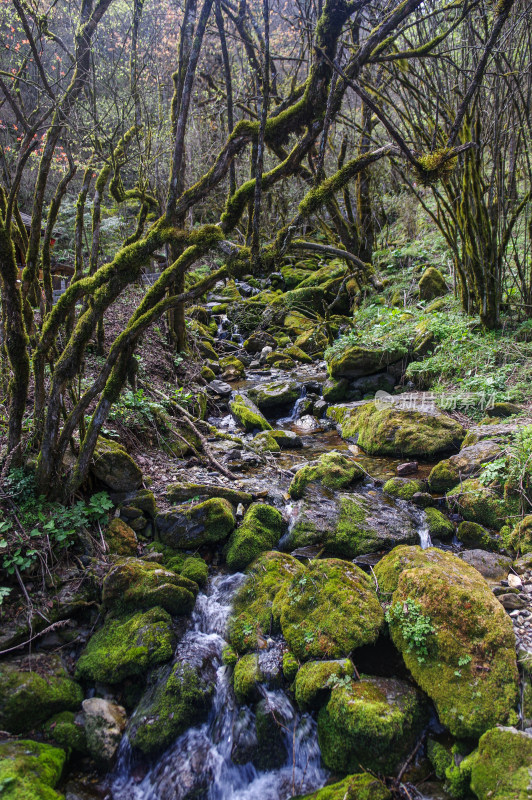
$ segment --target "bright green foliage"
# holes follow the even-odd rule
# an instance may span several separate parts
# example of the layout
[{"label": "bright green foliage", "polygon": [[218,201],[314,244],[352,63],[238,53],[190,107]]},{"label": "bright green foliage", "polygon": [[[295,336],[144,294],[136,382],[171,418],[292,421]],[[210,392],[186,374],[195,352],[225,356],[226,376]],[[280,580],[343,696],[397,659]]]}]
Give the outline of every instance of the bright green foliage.
[{"label": "bright green foliage", "polygon": [[66,758],[65,752],[59,748],[29,740],[0,742],[0,793],[3,800],[61,800],[62,795],[53,790],[61,776]]},{"label": "bright green foliage", "polygon": [[348,659],[342,659],[331,661],[313,661],[303,664],[297,673],[295,683],[295,695],[296,701],[301,710],[306,710],[310,708],[319,708],[328,699],[331,689],[347,680],[350,685],[354,670],[352,662]]},{"label": "bright green foliage", "polygon": [[306,465],[299,470],[294,477],[290,486],[289,491],[291,497],[297,499],[303,496],[308,485],[315,482],[320,483],[327,488],[337,490],[346,487],[363,478],[365,473],[357,463],[336,451],[331,451],[322,455],[316,463]]},{"label": "bright green foliage", "polygon": [[469,479],[447,493],[447,501],[450,508],[459,513],[467,520],[498,530],[505,524],[506,519],[516,513],[517,507],[515,502],[505,501],[495,489],[483,486],[478,479]]},{"label": "bright green foliage", "polygon": [[313,793],[294,800],[391,800],[392,794],[383,782],[369,773],[362,773],[349,776],[343,780],[337,783],[331,784]]},{"label": "bright green foliage", "polygon": [[435,631],[429,618],[422,613],[421,606],[414,600],[409,598],[403,603],[398,602],[387,610],[385,617],[388,623],[397,623],[400,629],[408,652],[415,653],[419,662],[424,662],[429,652],[430,637]]},{"label": "bright green foliage", "polygon": [[244,570],[261,552],[270,550],[277,545],[286,527],[284,520],[280,512],[272,506],[260,503],[253,503],[245,514],[242,524],[232,534],[228,542],[226,553],[226,563],[232,570]]},{"label": "bright green foliage", "polygon": [[307,569],[280,588],[273,601],[273,616],[280,619],[281,629],[291,651],[301,661],[323,658],[339,658],[347,656],[357,647],[375,642],[383,624],[384,616],[376,595],[374,583],[370,576],[351,563],[335,559],[325,559],[311,563]]},{"label": "bright green foliage", "polygon": [[364,769],[382,772],[392,772],[410,751],[427,719],[427,713],[423,697],[411,684],[391,678],[372,678],[364,677],[359,681],[351,681],[350,685],[333,688],[330,699],[320,712],[318,718],[318,736],[323,760],[332,771],[344,773]]},{"label": "bright green foliage", "polygon": [[[517,693],[517,674],[515,656],[515,639],[511,621],[481,575],[471,566],[450,553],[432,548],[423,551],[418,547],[397,547],[377,564],[375,571],[381,592],[392,593],[392,608],[403,607],[403,612],[389,614],[389,626],[392,639],[416,682],[433,700],[440,720],[456,737],[477,738],[489,728],[514,718]],[[406,612],[416,604],[416,618],[429,618],[432,632],[422,623],[427,652],[421,653],[425,661],[420,661],[414,647],[410,627],[405,625]]]},{"label": "bright green foliage", "polygon": [[395,477],[388,480],[383,487],[383,491],[392,496],[404,500],[411,500],[415,493],[426,491],[426,485],[424,481],[397,477]]},{"label": "bright green foliage", "polygon": [[261,675],[258,663],[258,656],[252,652],[241,657],[234,668],[233,681],[235,696],[240,703],[245,703],[258,697],[258,685],[261,681]]},{"label": "bright green foliage", "polygon": [[108,618],[103,627],[92,636],[77,663],[76,670],[77,678],[90,681],[113,684],[119,683],[127,678],[143,676],[151,666],[167,662],[172,656],[175,643],[175,638],[171,628],[172,622],[170,615],[161,608],[153,608],[146,612],[116,619]]}]

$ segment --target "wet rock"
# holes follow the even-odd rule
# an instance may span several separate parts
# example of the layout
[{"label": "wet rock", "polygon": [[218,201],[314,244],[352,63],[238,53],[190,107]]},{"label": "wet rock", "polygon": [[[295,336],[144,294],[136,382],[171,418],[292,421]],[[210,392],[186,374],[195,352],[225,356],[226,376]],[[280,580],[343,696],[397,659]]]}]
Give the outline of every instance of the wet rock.
[{"label": "wet rock", "polygon": [[275,338],[270,334],[264,331],[259,330],[252,334],[244,343],[244,347],[246,351],[252,354],[260,353],[264,347],[268,346],[275,350],[277,344]]},{"label": "wet rock", "polygon": [[245,506],[249,505],[253,499],[253,495],[243,490],[215,484],[183,482],[168,485],[166,493],[166,499],[171,503],[178,503],[196,498],[205,499],[216,497],[222,498],[228,501],[233,505],[237,505],[241,503]]},{"label": "wet rock", "polygon": [[254,716],[251,711],[247,706],[243,706],[239,710],[233,722],[232,731],[232,741],[231,760],[236,764],[241,765],[249,763],[256,752],[258,743]]},{"label": "wet rock", "polygon": [[447,491],[457,485],[460,481],[477,473],[483,465],[495,459],[501,455],[501,447],[498,442],[487,439],[463,448],[459,453],[441,462],[434,466],[428,478],[430,490],[437,493]]},{"label": "wet rock", "polygon": [[128,492],[142,487],[142,472],[123,446],[113,441],[100,437],[96,446],[90,468],[91,473],[108,488],[115,492]]},{"label": "wet rock", "polygon": [[0,742],[0,784],[4,797],[8,800],[59,800],[64,796],[54,791],[61,777],[66,759],[66,753],[62,749],[46,744],[29,740]]},{"label": "wet rock", "polygon": [[409,462],[406,462],[398,465],[396,469],[397,475],[400,477],[408,476],[409,475],[414,474],[418,471],[419,465],[417,461],[413,461]]},{"label": "wet rock", "polygon": [[166,512],[160,513],[156,519],[156,525],[162,542],[170,547],[186,549],[226,540],[236,525],[232,507],[228,501],[219,497],[215,497],[191,506],[183,505],[177,506]]},{"label": "wet rock", "polygon": [[[383,558],[374,569],[381,592],[392,593],[392,610],[388,617],[391,637],[416,682],[433,700],[441,723],[456,737],[475,738],[496,724],[504,723],[514,715],[517,696],[517,671],[515,657],[515,639],[511,621],[483,578],[474,568],[450,553],[432,548],[425,550],[415,547],[398,547]],[[425,634],[423,651],[416,653],[416,646],[409,637],[409,617],[413,614],[428,619],[429,628]]]},{"label": "wet rock", "polygon": [[244,429],[247,432],[252,432],[257,430],[264,431],[272,430],[271,426],[255,404],[244,394],[237,394],[234,399],[229,405],[230,410],[233,417]]},{"label": "wet rock", "polygon": [[249,389],[248,394],[261,411],[283,408],[294,403],[298,399],[300,391],[299,386],[295,381],[287,380],[261,384]]},{"label": "wet rock", "polygon": [[419,282],[419,295],[421,300],[432,300],[446,294],[448,290],[445,280],[441,272],[437,269],[433,267],[428,267],[423,274]]},{"label": "wet rock", "polygon": [[472,566],[479,571],[481,575],[489,581],[497,581],[503,579],[507,574],[512,562],[509,557],[479,549],[473,549],[459,554],[461,559]]},{"label": "wet rock", "polygon": [[207,388],[212,392],[221,396],[222,397],[226,397],[232,394],[232,388],[227,382],[220,380],[214,380],[209,383]]},{"label": "wet rock", "polygon": [[302,416],[294,422],[294,426],[303,434],[307,434],[315,432],[321,429],[321,425],[319,420],[315,416],[308,414]]},{"label": "wet rock", "polygon": [[277,443],[281,449],[301,449],[303,446],[303,440],[295,432],[288,430],[272,430],[271,435]]},{"label": "wet rock", "polygon": [[124,708],[105,699],[94,697],[83,701],[82,705],[85,719],[85,730],[87,745],[89,752],[96,762],[103,767],[110,767],[114,760],[126,725],[127,717]]},{"label": "wet rock", "polygon": [[257,749],[253,755],[253,764],[260,770],[271,770],[280,768],[285,762],[288,754],[284,743],[281,726],[290,721],[282,716],[282,709],[276,708],[269,698],[261,700],[257,705],[255,712],[255,724],[257,740]]},{"label": "wet rock", "polygon": [[153,562],[132,558],[125,558],[117,562],[108,573],[103,581],[102,599],[104,607],[116,613],[125,613],[159,607],[172,614],[187,614],[192,610],[198,590],[197,584],[166,569]]}]

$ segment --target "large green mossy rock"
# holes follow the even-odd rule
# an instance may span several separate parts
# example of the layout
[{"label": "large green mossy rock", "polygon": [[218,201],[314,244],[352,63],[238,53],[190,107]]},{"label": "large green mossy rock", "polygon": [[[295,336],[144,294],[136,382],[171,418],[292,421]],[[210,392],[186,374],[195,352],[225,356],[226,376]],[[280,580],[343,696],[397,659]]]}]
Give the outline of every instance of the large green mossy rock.
[{"label": "large green mossy rock", "polygon": [[448,292],[448,288],[441,272],[434,267],[428,267],[424,272],[419,282],[419,295],[421,300],[429,301],[442,296]]},{"label": "large green mossy rock", "polygon": [[138,541],[135,531],[126,523],[118,517],[114,517],[111,521],[104,534],[104,538],[109,552],[116,555],[127,556],[137,555]]},{"label": "large green mossy rock", "polygon": [[254,403],[247,397],[241,394],[237,394],[234,399],[229,405],[231,413],[236,422],[242,426],[246,432],[252,432],[258,430],[262,431],[271,430],[272,426],[268,422]]},{"label": "large green mossy rock", "polygon": [[487,731],[480,739],[478,750],[467,759],[471,770],[471,788],[479,800],[530,800],[532,793],[532,735],[512,728],[501,727]]},{"label": "large green mossy rock", "polygon": [[428,527],[429,534],[432,539],[438,539],[442,541],[451,541],[455,532],[454,526],[450,519],[437,509],[429,507],[425,509],[425,513],[426,523]]},{"label": "large green mossy rock", "polygon": [[270,550],[277,545],[286,528],[286,524],[281,513],[271,505],[259,503],[251,504],[245,515],[241,525],[232,533],[227,545],[226,556],[226,562],[230,569],[243,570],[262,552]]},{"label": "large green mossy rock", "polygon": [[368,347],[360,345],[354,345],[339,352],[335,352],[329,357],[327,366],[330,377],[337,379],[342,378],[357,378],[382,371],[389,365],[398,361],[405,355],[404,350],[397,348],[390,348]]},{"label": "large green mossy rock", "polygon": [[351,659],[342,659],[322,661],[311,661],[304,664],[299,668],[295,680],[295,699],[300,709],[304,711],[321,707],[329,698],[331,690],[337,683],[353,676],[354,668]]},{"label": "large green mossy rock", "polygon": [[432,468],[428,479],[430,490],[435,493],[445,492],[457,485],[461,481],[479,472],[482,466],[500,456],[501,452],[501,446],[498,442],[491,440],[482,440],[475,444],[462,448],[458,454],[452,456],[448,459],[441,461]]},{"label": "large green mossy rock", "polygon": [[311,562],[306,570],[279,589],[273,601],[273,617],[280,620],[281,629],[291,652],[301,661],[305,661],[325,657],[331,659],[346,657],[356,648],[375,642],[383,625],[383,612],[377,597],[373,579],[355,565],[338,559],[325,559]]},{"label": "large green mossy rock", "polygon": [[161,608],[153,608],[146,612],[116,619],[108,618],[101,629],[92,636],[76,665],[76,678],[85,680],[111,684],[119,683],[127,678],[143,676],[151,666],[167,662],[171,659],[175,644],[171,616]]},{"label": "large green mossy rock", "polygon": [[321,710],[318,717],[318,737],[323,761],[327,767],[335,772],[345,773],[360,769],[388,773],[393,772],[411,751],[428,718],[426,702],[421,693],[409,683],[391,678],[380,678],[364,677],[359,681],[353,681],[348,685],[333,687],[329,701]]},{"label": "large green mossy rock", "polygon": [[370,455],[417,456],[431,457],[439,453],[459,448],[465,433],[463,427],[452,418],[433,407],[425,407],[421,404],[410,407],[407,401],[403,403],[390,399],[390,402],[370,402],[359,404],[333,406],[328,409],[327,416],[338,424],[343,438],[354,438],[360,446]]},{"label": "large green mossy rock", "polygon": [[251,493],[235,488],[215,484],[197,483],[182,481],[168,486],[166,492],[166,498],[169,502],[178,504],[195,498],[206,499],[218,497],[228,500],[231,504],[236,506],[240,503],[247,506],[252,502],[253,497]]},{"label": "large green mossy rock", "polygon": [[392,795],[390,791],[380,779],[368,773],[359,773],[347,777],[341,781],[327,786],[315,792],[296,799],[294,800],[392,800]]},{"label": "large green mossy rock", "polygon": [[151,684],[132,715],[126,731],[132,746],[148,756],[164,750],[180,735],[189,728],[202,722],[207,716],[214,688],[213,682],[205,680],[194,666],[179,661],[171,667],[155,670],[151,677]]},{"label": "large green mossy rock", "polygon": [[290,550],[311,545],[321,545],[326,554],[351,559],[359,555],[391,549],[399,544],[416,544],[420,540],[416,521],[410,511],[386,500],[376,493],[315,491],[308,494],[292,508],[292,523],[288,533],[281,541],[282,550]]},{"label": "large green mossy rock", "polygon": [[171,547],[185,549],[200,547],[204,545],[225,541],[234,529],[236,522],[231,504],[226,500],[220,497],[215,497],[194,505],[180,505],[157,515],[156,523],[160,538],[163,543]]},{"label": "large green mossy rock", "polygon": [[285,407],[294,403],[300,395],[300,388],[297,382],[288,380],[261,384],[251,388],[248,391],[249,396],[262,412]]},{"label": "large green mossy rock", "polygon": [[[433,548],[423,550],[419,547],[397,547],[376,565],[375,572],[381,592],[391,597],[392,614],[389,622],[391,637],[416,682],[433,700],[440,720],[456,737],[477,738],[494,725],[513,720],[518,688],[514,633],[511,621],[480,573],[468,564],[450,553]],[[423,635],[422,647],[417,649],[409,626],[418,620],[427,621],[433,630]],[[414,603],[414,615],[408,603]]]},{"label": "large green mossy rock", "polygon": [[0,794],[3,800],[60,800],[64,796],[53,790],[61,777],[66,758],[66,754],[62,749],[46,744],[29,740],[0,742]]},{"label": "large green mossy rock", "polygon": [[457,533],[457,537],[460,542],[469,548],[498,552],[503,548],[503,543],[501,537],[492,533],[482,526],[472,522],[464,521],[458,526]]},{"label": "large green mossy rock", "polygon": [[129,492],[142,487],[142,472],[123,446],[116,442],[99,437],[94,453],[91,468],[91,473],[111,490],[117,492]]},{"label": "large green mossy rock", "polygon": [[262,554],[248,569],[246,580],[237,592],[233,601],[232,614],[229,620],[228,631],[228,639],[233,648],[241,654],[256,648],[259,636],[267,636],[272,628],[278,632],[280,630],[279,619],[272,618],[273,601],[278,591],[296,576],[303,574],[305,568],[297,559],[282,553],[274,551]]},{"label": "large green mossy rock", "polygon": [[395,477],[390,479],[384,484],[383,489],[384,492],[398,499],[405,500],[411,500],[415,493],[426,492],[426,485],[424,481],[416,479],[411,479],[399,477]]},{"label": "large green mossy rock", "polygon": [[309,484],[318,483],[331,490],[344,488],[363,478],[365,474],[363,470],[357,463],[338,452],[332,451],[321,455],[317,462],[306,465],[299,470],[294,477],[289,488],[289,493],[292,498],[297,499],[302,497]]},{"label": "large green mossy rock", "polygon": [[24,658],[18,658],[3,662],[0,666],[0,730],[15,734],[25,733],[40,725],[54,714],[66,710],[77,710],[80,706],[83,696],[81,686],[71,679],[62,664],[59,656],[40,654]]},{"label": "large green mossy rock", "polygon": [[133,558],[125,558],[119,560],[106,575],[103,583],[102,598],[104,606],[116,614],[120,614],[159,607],[173,615],[188,614],[194,606],[198,588],[197,584],[154,562]]},{"label": "large green mossy rock", "polygon": [[239,703],[244,703],[258,700],[260,696],[259,689],[259,685],[263,679],[259,667],[259,662],[257,654],[253,653],[248,653],[240,658],[234,667],[233,680],[233,684],[235,696]]},{"label": "large green mossy rock", "polygon": [[469,479],[447,493],[447,504],[452,511],[457,512],[466,520],[498,530],[504,525],[506,520],[512,511],[517,512],[517,507],[513,509],[503,499],[495,489],[482,485],[478,479]]}]

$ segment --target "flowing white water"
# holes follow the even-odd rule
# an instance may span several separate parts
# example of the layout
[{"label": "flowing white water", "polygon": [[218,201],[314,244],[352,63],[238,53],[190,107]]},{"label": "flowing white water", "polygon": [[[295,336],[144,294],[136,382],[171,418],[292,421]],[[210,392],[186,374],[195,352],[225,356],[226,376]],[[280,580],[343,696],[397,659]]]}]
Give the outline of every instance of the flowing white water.
[{"label": "flowing white water", "polygon": [[270,691],[264,689],[263,695],[276,718],[283,721],[283,734],[287,755],[285,764],[277,770],[260,771],[251,764],[237,765],[231,760],[234,744],[235,721],[239,712],[228,676],[228,668],[221,664],[222,649],[225,644],[224,636],[233,596],[244,579],[242,574],[213,577],[206,593],[199,594],[192,618],[192,628],[183,638],[176,649],[176,660],[183,659],[193,663],[195,653],[211,652],[217,670],[213,706],[207,721],[202,725],[187,731],[162,755],[139,782],[135,777],[135,762],[126,736],[123,740],[111,788],[113,800],[186,800],[193,797],[198,800],[286,800],[295,795],[311,791],[324,785],[328,773],[321,767],[315,721],[308,715],[301,715],[282,690]]}]

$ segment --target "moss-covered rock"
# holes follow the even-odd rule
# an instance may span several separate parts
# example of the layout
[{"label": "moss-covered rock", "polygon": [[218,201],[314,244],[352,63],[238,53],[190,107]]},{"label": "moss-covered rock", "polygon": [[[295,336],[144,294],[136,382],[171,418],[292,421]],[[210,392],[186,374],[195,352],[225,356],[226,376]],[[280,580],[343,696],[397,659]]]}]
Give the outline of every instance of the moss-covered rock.
[{"label": "moss-covered rock", "polygon": [[17,735],[32,730],[60,711],[78,709],[83,698],[82,689],[66,672],[59,657],[55,655],[40,654],[24,658],[17,658],[2,662],[0,670],[0,729]]},{"label": "moss-covered rock", "polygon": [[297,472],[292,481],[289,490],[290,496],[295,499],[301,498],[304,494],[307,487],[310,483],[319,483],[329,489],[339,489],[344,488],[361,479],[365,476],[363,469],[351,459],[336,451],[331,451],[321,455],[317,462],[305,465]]},{"label": "moss-covered rock", "polygon": [[261,411],[282,408],[292,404],[297,400],[300,394],[300,389],[298,384],[294,381],[287,380],[261,384],[248,390],[249,395],[253,401]]},{"label": "moss-covered rock", "polygon": [[323,385],[323,398],[329,403],[337,403],[346,399],[348,393],[349,383],[346,378],[341,378],[337,379],[333,378],[328,378]]},{"label": "moss-covered rock", "polygon": [[[515,639],[511,621],[483,578],[473,567],[451,554],[434,548],[398,547],[382,559],[374,568],[381,592],[392,595],[392,607],[400,610],[389,619],[391,636],[416,682],[433,700],[440,720],[455,736],[477,738],[492,726],[512,719],[517,696],[517,676],[515,656]],[[411,625],[415,626],[425,622],[422,646],[412,638]]]},{"label": "moss-covered rock", "polygon": [[471,775],[471,787],[479,800],[529,800],[532,786],[532,736],[528,733],[511,728],[501,727],[487,731],[480,739],[478,749],[470,759]]},{"label": "moss-covered rock", "polygon": [[416,493],[425,491],[426,486],[425,482],[421,480],[404,478],[399,477],[395,477],[390,479],[384,484],[383,489],[384,492],[398,499],[407,500],[412,500],[412,498]]},{"label": "moss-covered rock", "polygon": [[333,688],[330,699],[318,715],[318,738],[324,763],[335,772],[351,772],[359,768],[388,773],[393,772],[410,752],[428,718],[425,699],[411,684],[392,678],[376,678],[364,677],[359,681],[353,681],[347,686],[343,685]]},{"label": "moss-covered rock", "polygon": [[163,543],[171,547],[185,549],[197,547],[226,540],[235,527],[235,518],[230,502],[220,497],[213,497],[203,502],[192,505],[184,505],[176,506],[168,511],[157,515],[156,523],[160,538]]},{"label": "moss-covered rock", "polygon": [[327,786],[313,793],[300,798],[298,800],[392,800],[392,795],[390,791],[380,779],[366,772],[348,776],[341,781]]},{"label": "moss-covered rock", "polygon": [[230,569],[243,570],[262,552],[270,550],[277,545],[286,528],[286,524],[281,513],[270,505],[259,503],[253,503],[249,508],[245,515],[242,523],[232,534],[228,542],[226,553],[226,562]]},{"label": "moss-covered rock", "polygon": [[431,491],[436,493],[445,492],[454,487],[461,481],[477,473],[483,465],[498,457],[501,453],[501,447],[499,443],[488,439],[462,448],[459,453],[435,465],[431,471],[428,480]]},{"label": "moss-covered rock", "polygon": [[125,556],[136,555],[138,546],[138,541],[135,532],[129,525],[119,518],[114,517],[105,532],[104,537],[107,546],[110,553]]},{"label": "moss-covered rock", "polygon": [[151,677],[151,684],[137,707],[128,724],[127,733],[132,746],[139,749],[144,755],[152,755],[165,749],[180,735],[190,727],[203,721],[207,716],[214,687],[212,683],[203,679],[195,668],[187,663],[177,662],[172,667],[154,671]]},{"label": "moss-covered rock", "polygon": [[283,355],[287,356],[293,360],[300,363],[307,364],[312,363],[312,359],[311,356],[298,346],[294,345],[291,345],[282,351]]},{"label": "moss-covered rock", "polygon": [[243,427],[246,432],[252,432],[258,430],[264,431],[271,430],[272,427],[254,403],[245,396],[241,394],[237,394],[234,400],[230,402],[229,407],[232,415],[237,422]]},{"label": "moss-covered rock", "polygon": [[142,472],[123,446],[116,442],[99,437],[94,453],[90,472],[109,489],[116,492],[129,492],[142,486]]},{"label": "moss-covered rock", "polygon": [[276,440],[271,434],[270,431],[264,431],[257,434],[253,439],[250,445],[257,453],[277,453],[281,450],[280,446]]},{"label": "moss-covered rock", "polygon": [[0,788],[2,800],[61,800],[62,795],[53,790],[61,777],[66,758],[66,754],[62,749],[46,744],[29,740],[0,742]]},{"label": "moss-covered rock", "polygon": [[183,482],[168,485],[166,492],[166,499],[171,503],[179,503],[197,498],[204,499],[216,497],[220,497],[229,501],[232,505],[236,506],[241,503],[246,506],[252,502],[253,497],[251,493],[235,488],[214,484]]},{"label": "moss-covered rock", "polygon": [[372,402],[351,405],[333,406],[328,409],[327,415],[339,425],[343,438],[355,438],[360,446],[370,455],[399,455],[411,457],[418,456],[431,457],[440,452],[459,447],[464,435],[464,428],[451,417],[436,410],[425,410],[422,405],[412,408],[394,401],[386,404]]},{"label": "moss-covered rock", "polygon": [[330,377],[337,379],[342,378],[356,378],[382,371],[387,366],[400,360],[405,354],[404,350],[392,347],[388,348],[375,348],[358,345],[352,345],[339,352],[333,351],[327,359],[328,370]]},{"label": "moss-covered rock", "polygon": [[502,541],[500,536],[493,534],[477,523],[465,521],[458,526],[457,533],[458,540],[468,547],[486,550],[494,552],[498,552],[502,546]]},{"label": "moss-covered rock", "polygon": [[233,679],[233,685],[236,698],[241,703],[245,703],[256,700],[260,697],[258,687],[263,679],[259,667],[258,655],[252,652],[241,657],[236,664],[234,668]]},{"label": "moss-covered rock", "polygon": [[83,701],[83,709],[87,747],[91,756],[100,766],[108,769],[113,763],[117,754],[124,730],[126,726],[127,716],[123,707],[106,699],[98,697],[92,697]]},{"label": "moss-covered rock", "polygon": [[507,539],[507,545],[517,553],[521,555],[532,553],[532,515],[527,515],[513,528]]},{"label": "moss-covered rock", "polygon": [[222,376],[223,380],[234,381],[242,379],[245,375],[245,366],[239,359],[234,356],[229,355],[220,359],[220,365],[222,369]]},{"label": "moss-covered rock", "polygon": [[513,509],[508,506],[496,490],[482,484],[476,479],[469,479],[447,493],[447,503],[452,510],[461,514],[465,520],[480,524],[496,530],[500,530]]},{"label": "moss-covered rock", "polygon": [[300,709],[305,710],[321,707],[329,698],[332,688],[337,684],[338,680],[353,677],[354,669],[352,662],[348,659],[339,659],[326,661],[311,661],[302,665],[297,673],[295,681],[295,699]]},{"label": "moss-covered rock", "polygon": [[296,347],[312,357],[321,357],[330,342],[324,329],[320,326],[313,326],[309,329],[302,332],[296,338],[294,343]]},{"label": "moss-covered rock", "polygon": [[455,531],[454,526],[450,519],[437,509],[429,507],[425,509],[425,516],[431,538],[446,542],[452,540]]},{"label": "moss-covered rock", "polygon": [[272,609],[274,597],[286,582],[290,582],[294,576],[301,575],[304,571],[303,565],[296,559],[288,555],[274,551],[262,555],[248,568],[246,581],[235,595],[232,612],[228,627],[229,642],[237,652],[242,653],[255,649],[258,637],[269,633],[271,627],[279,631],[279,619],[272,619]]},{"label": "moss-covered rock", "polygon": [[420,299],[429,301],[447,294],[448,290],[445,280],[441,272],[437,269],[433,267],[428,267],[424,272],[419,282],[419,293]]},{"label": "moss-covered rock", "polygon": [[383,625],[383,612],[375,592],[375,585],[371,577],[351,563],[335,559],[327,559],[312,562],[302,574],[297,575],[278,590],[273,601],[273,617],[280,619],[282,632],[292,653],[301,661],[326,657],[332,659],[345,657],[358,647],[375,642]]},{"label": "moss-covered rock", "polygon": [[200,588],[206,585],[208,578],[208,565],[202,558],[192,556],[185,558],[185,559],[180,571],[180,575],[196,583]]},{"label": "moss-covered rock", "polygon": [[295,678],[299,669],[299,662],[295,657],[290,651],[286,651],[283,655],[282,666],[284,676],[287,681],[291,683]]},{"label": "moss-covered rock", "polygon": [[87,747],[86,736],[83,721],[82,714],[76,714],[71,711],[65,711],[57,714],[52,717],[43,725],[42,729],[44,736],[68,752],[72,752],[84,754],[87,752]]},{"label": "moss-covered rock", "polygon": [[158,606],[171,614],[187,614],[193,609],[198,588],[196,584],[184,577],[177,575],[173,571],[163,568],[159,564],[134,558],[126,558],[118,561],[107,574],[103,583],[102,598],[105,608],[112,610],[116,614],[120,614],[153,608]]},{"label": "moss-covered rock", "polygon": [[84,680],[109,684],[119,683],[128,678],[142,676],[154,665],[165,663],[171,659],[175,644],[175,637],[172,631],[170,615],[161,608],[153,608],[146,612],[139,612],[129,616],[106,620],[103,627],[92,636],[76,665],[76,678]]},{"label": "moss-covered rock", "polygon": [[302,439],[294,432],[289,430],[273,430],[269,433],[277,443],[281,449],[301,449],[303,445]]},{"label": "moss-covered rock", "polygon": [[458,470],[451,462],[449,458],[441,461],[433,467],[429,475],[428,482],[430,491],[434,493],[444,493],[456,486],[460,479]]},{"label": "moss-covered rock", "polygon": [[270,334],[264,331],[255,331],[244,343],[244,347],[247,352],[253,354],[260,353],[264,347],[269,346],[275,349],[277,345],[276,339]]}]

